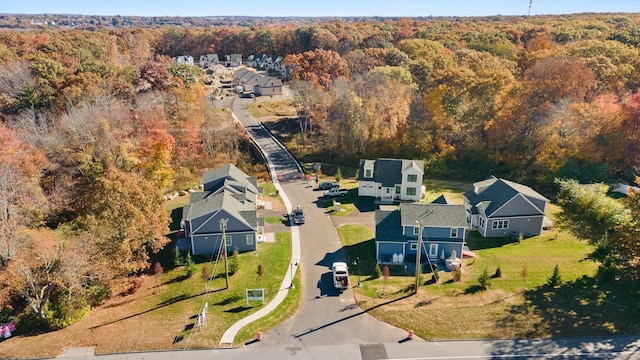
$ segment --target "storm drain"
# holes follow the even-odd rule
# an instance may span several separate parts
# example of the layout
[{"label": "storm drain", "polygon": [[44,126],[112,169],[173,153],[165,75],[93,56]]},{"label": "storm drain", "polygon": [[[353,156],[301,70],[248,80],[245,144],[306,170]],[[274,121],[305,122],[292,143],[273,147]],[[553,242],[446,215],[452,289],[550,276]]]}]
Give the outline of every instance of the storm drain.
[{"label": "storm drain", "polygon": [[362,360],[388,359],[385,346],[382,344],[369,344],[367,345],[360,345],[360,348]]}]

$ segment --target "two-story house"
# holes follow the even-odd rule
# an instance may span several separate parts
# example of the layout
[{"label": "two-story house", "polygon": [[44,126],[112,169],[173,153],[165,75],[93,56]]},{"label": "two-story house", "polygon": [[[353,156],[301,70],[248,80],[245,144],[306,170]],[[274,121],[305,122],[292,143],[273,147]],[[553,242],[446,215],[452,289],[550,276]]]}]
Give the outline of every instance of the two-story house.
[{"label": "two-story house", "polygon": [[[192,254],[199,255],[216,253],[224,249],[231,253],[236,249],[240,252],[252,251],[257,249],[258,234],[263,226],[263,219],[258,219],[257,208],[257,196],[260,191],[255,178],[249,176],[231,164],[204,173],[202,182],[203,192],[191,193],[189,205],[183,207],[183,214],[181,224],[188,247]],[[223,235],[223,222],[224,224],[224,240]]]},{"label": "two-story house", "polygon": [[358,196],[374,197],[386,202],[391,202],[395,200],[404,201],[419,201],[422,197],[424,193],[424,188],[422,184],[424,172],[424,162],[420,160],[392,159],[381,158],[376,160],[360,160],[358,179]]},{"label": "two-story house", "polygon": [[521,184],[491,176],[487,179],[473,184],[473,188],[464,193],[464,205],[469,228],[478,231],[482,236],[487,237],[517,236],[522,235],[526,237],[538,235],[542,232],[545,219],[545,208],[549,200],[529,187]]},{"label": "two-story house", "polygon": [[[382,264],[405,263],[415,263],[417,252],[421,251],[424,261],[430,261],[434,262],[440,259],[455,257],[462,257],[463,248],[465,244],[467,225],[465,211],[463,205],[454,205],[446,203],[432,203],[428,204],[412,203],[402,203],[398,206],[383,205],[375,212],[375,234],[376,256],[377,262]],[[420,231],[420,224],[422,224],[422,245],[419,251],[418,247],[418,238]]]}]

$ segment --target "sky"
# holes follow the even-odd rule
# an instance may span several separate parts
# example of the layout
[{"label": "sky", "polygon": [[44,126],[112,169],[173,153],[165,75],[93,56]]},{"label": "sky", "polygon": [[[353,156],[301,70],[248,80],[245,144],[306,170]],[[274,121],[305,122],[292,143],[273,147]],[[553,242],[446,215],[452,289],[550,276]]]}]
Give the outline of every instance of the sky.
[{"label": "sky", "polygon": [[[528,15],[530,0],[346,0],[200,0],[108,0],[104,1],[86,0],[1,0],[0,13],[21,14],[42,14],[46,13],[63,14],[153,16],[224,16],[228,15],[241,16],[267,16],[271,17],[294,16],[314,17],[327,16],[372,16],[395,17],[432,16],[477,16],[500,15]],[[640,0],[531,0],[531,15],[552,14],[565,14],[589,12],[640,12]]]}]

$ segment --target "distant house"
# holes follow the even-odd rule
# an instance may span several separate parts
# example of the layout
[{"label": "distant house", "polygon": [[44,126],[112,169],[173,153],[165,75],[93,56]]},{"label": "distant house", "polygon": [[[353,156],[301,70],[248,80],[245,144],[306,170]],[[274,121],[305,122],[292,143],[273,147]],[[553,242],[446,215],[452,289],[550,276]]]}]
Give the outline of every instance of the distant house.
[{"label": "distant house", "polygon": [[[262,232],[263,220],[258,218],[257,211],[257,199],[259,192],[256,179],[247,175],[233,165],[229,164],[205,173],[202,180],[203,192],[190,193],[190,204],[183,207],[183,214],[181,223],[188,249],[195,255],[202,255],[216,253],[223,248],[232,253],[236,248],[239,252],[253,251],[257,249],[258,234]],[[223,244],[221,221],[225,223],[225,238]]]},{"label": "distant house", "polygon": [[467,225],[464,206],[460,205],[433,203],[428,204],[414,203],[402,203],[398,206],[382,205],[375,213],[375,241],[377,262],[382,264],[415,263],[418,249],[419,223],[423,224],[422,235],[421,262],[434,261],[447,258],[461,258],[466,239]]},{"label": "distant house", "polygon": [[358,196],[374,197],[383,201],[419,201],[422,197],[424,190],[422,184],[424,169],[424,163],[420,160],[392,159],[380,159],[376,160],[360,160],[358,179]]},{"label": "distant house", "polygon": [[194,61],[192,56],[184,55],[186,56],[178,56],[173,58],[175,64],[184,64],[193,66],[194,65]]},{"label": "distant house", "polygon": [[247,66],[254,67],[252,68],[260,69],[262,65],[262,59],[267,56],[263,54],[253,54],[255,55],[250,55],[247,59]]},{"label": "distant house", "polygon": [[538,235],[542,232],[545,219],[545,208],[549,200],[529,187],[524,185],[491,176],[487,179],[473,184],[473,188],[464,193],[464,205],[468,224],[470,229],[476,230],[484,237],[519,236],[521,233],[524,237]]},{"label": "distant house", "polygon": [[228,67],[238,67],[242,65],[242,55],[240,54],[233,54],[229,55],[225,55],[225,66]]},{"label": "distant house", "polygon": [[267,96],[272,95],[281,95],[283,87],[281,80],[272,77],[264,76],[258,82],[254,87],[254,93],[257,95]]},{"label": "distant house", "polygon": [[208,67],[214,66],[219,64],[219,59],[217,54],[206,54],[200,56],[200,66],[205,69],[210,68]]}]

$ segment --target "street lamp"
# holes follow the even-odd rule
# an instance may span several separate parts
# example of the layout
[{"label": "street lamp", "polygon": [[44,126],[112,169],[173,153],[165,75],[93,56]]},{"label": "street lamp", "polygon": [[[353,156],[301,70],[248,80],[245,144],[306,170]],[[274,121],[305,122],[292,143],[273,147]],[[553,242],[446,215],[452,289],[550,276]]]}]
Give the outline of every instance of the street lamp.
[{"label": "street lamp", "polygon": [[361,262],[359,257],[356,257],[356,259],[353,263],[353,265],[357,265],[358,279],[357,287],[361,287],[361,283],[360,278],[361,275],[360,270],[360,262]]},{"label": "street lamp", "polygon": [[291,280],[290,284],[289,289],[293,289],[294,288],[293,279],[293,267],[298,265],[297,261],[294,259],[293,258],[290,264],[290,280]]}]

